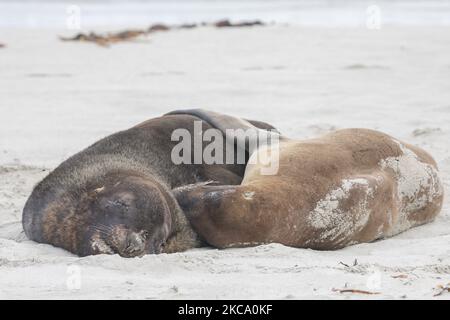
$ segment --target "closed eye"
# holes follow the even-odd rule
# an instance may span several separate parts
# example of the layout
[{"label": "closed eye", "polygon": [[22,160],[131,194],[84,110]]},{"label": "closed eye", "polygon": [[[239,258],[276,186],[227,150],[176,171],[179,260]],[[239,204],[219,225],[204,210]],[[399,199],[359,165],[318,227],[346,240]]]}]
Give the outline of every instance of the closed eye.
[{"label": "closed eye", "polygon": [[114,201],[109,200],[108,203],[108,205],[110,205],[114,207],[118,207],[124,209],[122,210],[128,211],[130,206],[125,202],[121,200],[112,200]]}]

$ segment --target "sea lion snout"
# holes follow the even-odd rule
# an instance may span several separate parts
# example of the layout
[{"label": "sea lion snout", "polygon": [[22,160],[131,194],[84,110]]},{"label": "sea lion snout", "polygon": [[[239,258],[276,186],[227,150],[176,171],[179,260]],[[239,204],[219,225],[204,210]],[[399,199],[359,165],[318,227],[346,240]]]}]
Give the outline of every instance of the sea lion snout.
[{"label": "sea lion snout", "polygon": [[134,257],[146,254],[156,254],[161,253],[163,245],[169,236],[171,225],[171,213],[166,198],[156,182],[149,181],[141,177],[130,176],[121,178],[120,183],[113,183],[105,185],[92,201],[91,210],[94,217],[94,225],[97,225],[96,229],[102,232],[102,238],[108,249],[98,253],[117,253],[124,257]]},{"label": "sea lion snout", "polygon": [[29,230],[33,225],[28,213],[33,211],[36,206],[33,201],[24,208],[25,216],[24,227],[28,232],[31,239],[62,247],[81,256],[100,254],[118,254],[124,257],[134,257],[154,253],[161,253],[162,247],[169,237],[173,226],[173,206],[168,205],[170,199],[164,188],[159,183],[146,176],[127,171],[121,172],[116,171],[101,177],[94,184],[73,189],[59,197],[54,199],[41,210],[42,230],[36,228]]},{"label": "sea lion snout", "polygon": [[148,233],[147,231],[135,232],[127,229],[122,226],[118,226],[112,236],[112,246],[119,255],[123,257],[134,257],[144,255],[146,247],[146,242]]},{"label": "sea lion snout", "polygon": [[129,258],[136,257],[140,257],[146,254],[158,254],[162,252],[166,237],[164,234],[156,232],[152,233],[146,230],[134,231],[123,225],[118,225],[113,227],[105,227],[101,229],[98,227],[93,228],[98,232],[94,232],[92,237],[90,240],[92,249],[94,249],[96,254],[118,254],[123,257]]}]

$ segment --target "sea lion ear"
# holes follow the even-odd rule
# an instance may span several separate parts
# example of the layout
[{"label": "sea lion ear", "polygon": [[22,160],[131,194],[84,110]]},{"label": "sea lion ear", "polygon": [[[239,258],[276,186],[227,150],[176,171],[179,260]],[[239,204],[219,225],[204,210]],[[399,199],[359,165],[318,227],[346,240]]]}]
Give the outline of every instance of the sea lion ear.
[{"label": "sea lion ear", "polygon": [[102,192],[105,188],[104,186],[97,188],[89,192],[88,195],[89,198],[95,198],[99,195],[98,194]]}]

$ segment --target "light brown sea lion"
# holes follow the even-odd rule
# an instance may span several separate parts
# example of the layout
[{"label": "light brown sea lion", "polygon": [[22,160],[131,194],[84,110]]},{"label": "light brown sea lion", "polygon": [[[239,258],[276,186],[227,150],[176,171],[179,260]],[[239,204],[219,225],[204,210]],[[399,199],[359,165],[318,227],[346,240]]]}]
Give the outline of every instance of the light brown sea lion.
[{"label": "light brown sea lion", "polygon": [[[318,138],[305,140],[293,140],[281,136],[278,144],[260,146],[251,156],[241,185],[224,186],[205,185],[180,188],[176,193],[178,201],[196,232],[210,245],[220,248],[249,246],[266,243],[280,243],[288,246],[326,250],[338,249],[353,244],[372,241],[394,235],[413,227],[432,221],[440,211],[443,200],[443,188],[439,178],[436,163],[430,155],[421,149],[395,139],[384,133],[366,129],[346,129],[333,132]],[[226,128],[256,129],[245,120],[201,110],[183,111],[178,112],[194,114],[220,129],[227,135]],[[264,166],[260,162],[251,160],[267,150],[279,155],[278,172],[273,175],[262,175],[261,170]]]},{"label": "light brown sea lion", "polygon": [[[172,193],[171,189],[192,183],[213,180],[226,184],[237,184],[241,181],[246,164],[213,165],[199,164],[183,164],[177,165],[172,162],[171,151],[178,142],[171,139],[174,130],[184,128],[190,132],[194,131],[194,121],[202,121],[198,118],[190,115],[167,115],[149,120],[130,129],[116,133],[99,141],[68,159],[61,164],[35,187],[23,210],[23,227],[29,239],[63,248],[81,256],[104,253],[117,253],[125,257],[132,257],[150,253],[171,252],[182,251],[202,244],[191,228]],[[253,121],[259,128],[274,128],[261,122]],[[204,129],[212,128],[208,123],[203,122]]]}]

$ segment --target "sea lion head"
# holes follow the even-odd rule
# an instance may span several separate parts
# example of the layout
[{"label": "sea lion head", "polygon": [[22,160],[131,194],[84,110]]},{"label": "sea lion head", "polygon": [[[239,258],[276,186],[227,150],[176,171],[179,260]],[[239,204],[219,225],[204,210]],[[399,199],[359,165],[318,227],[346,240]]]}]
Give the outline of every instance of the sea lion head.
[{"label": "sea lion head", "polygon": [[111,254],[118,254],[123,257],[131,257],[161,253],[172,227],[172,221],[168,193],[158,182],[137,176],[126,176],[106,183],[90,191],[86,200],[87,204],[85,207],[86,213],[89,217],[87,223],[77,231],[82,233],[80,251],[80,255],[88,255],[104,253]]}]

